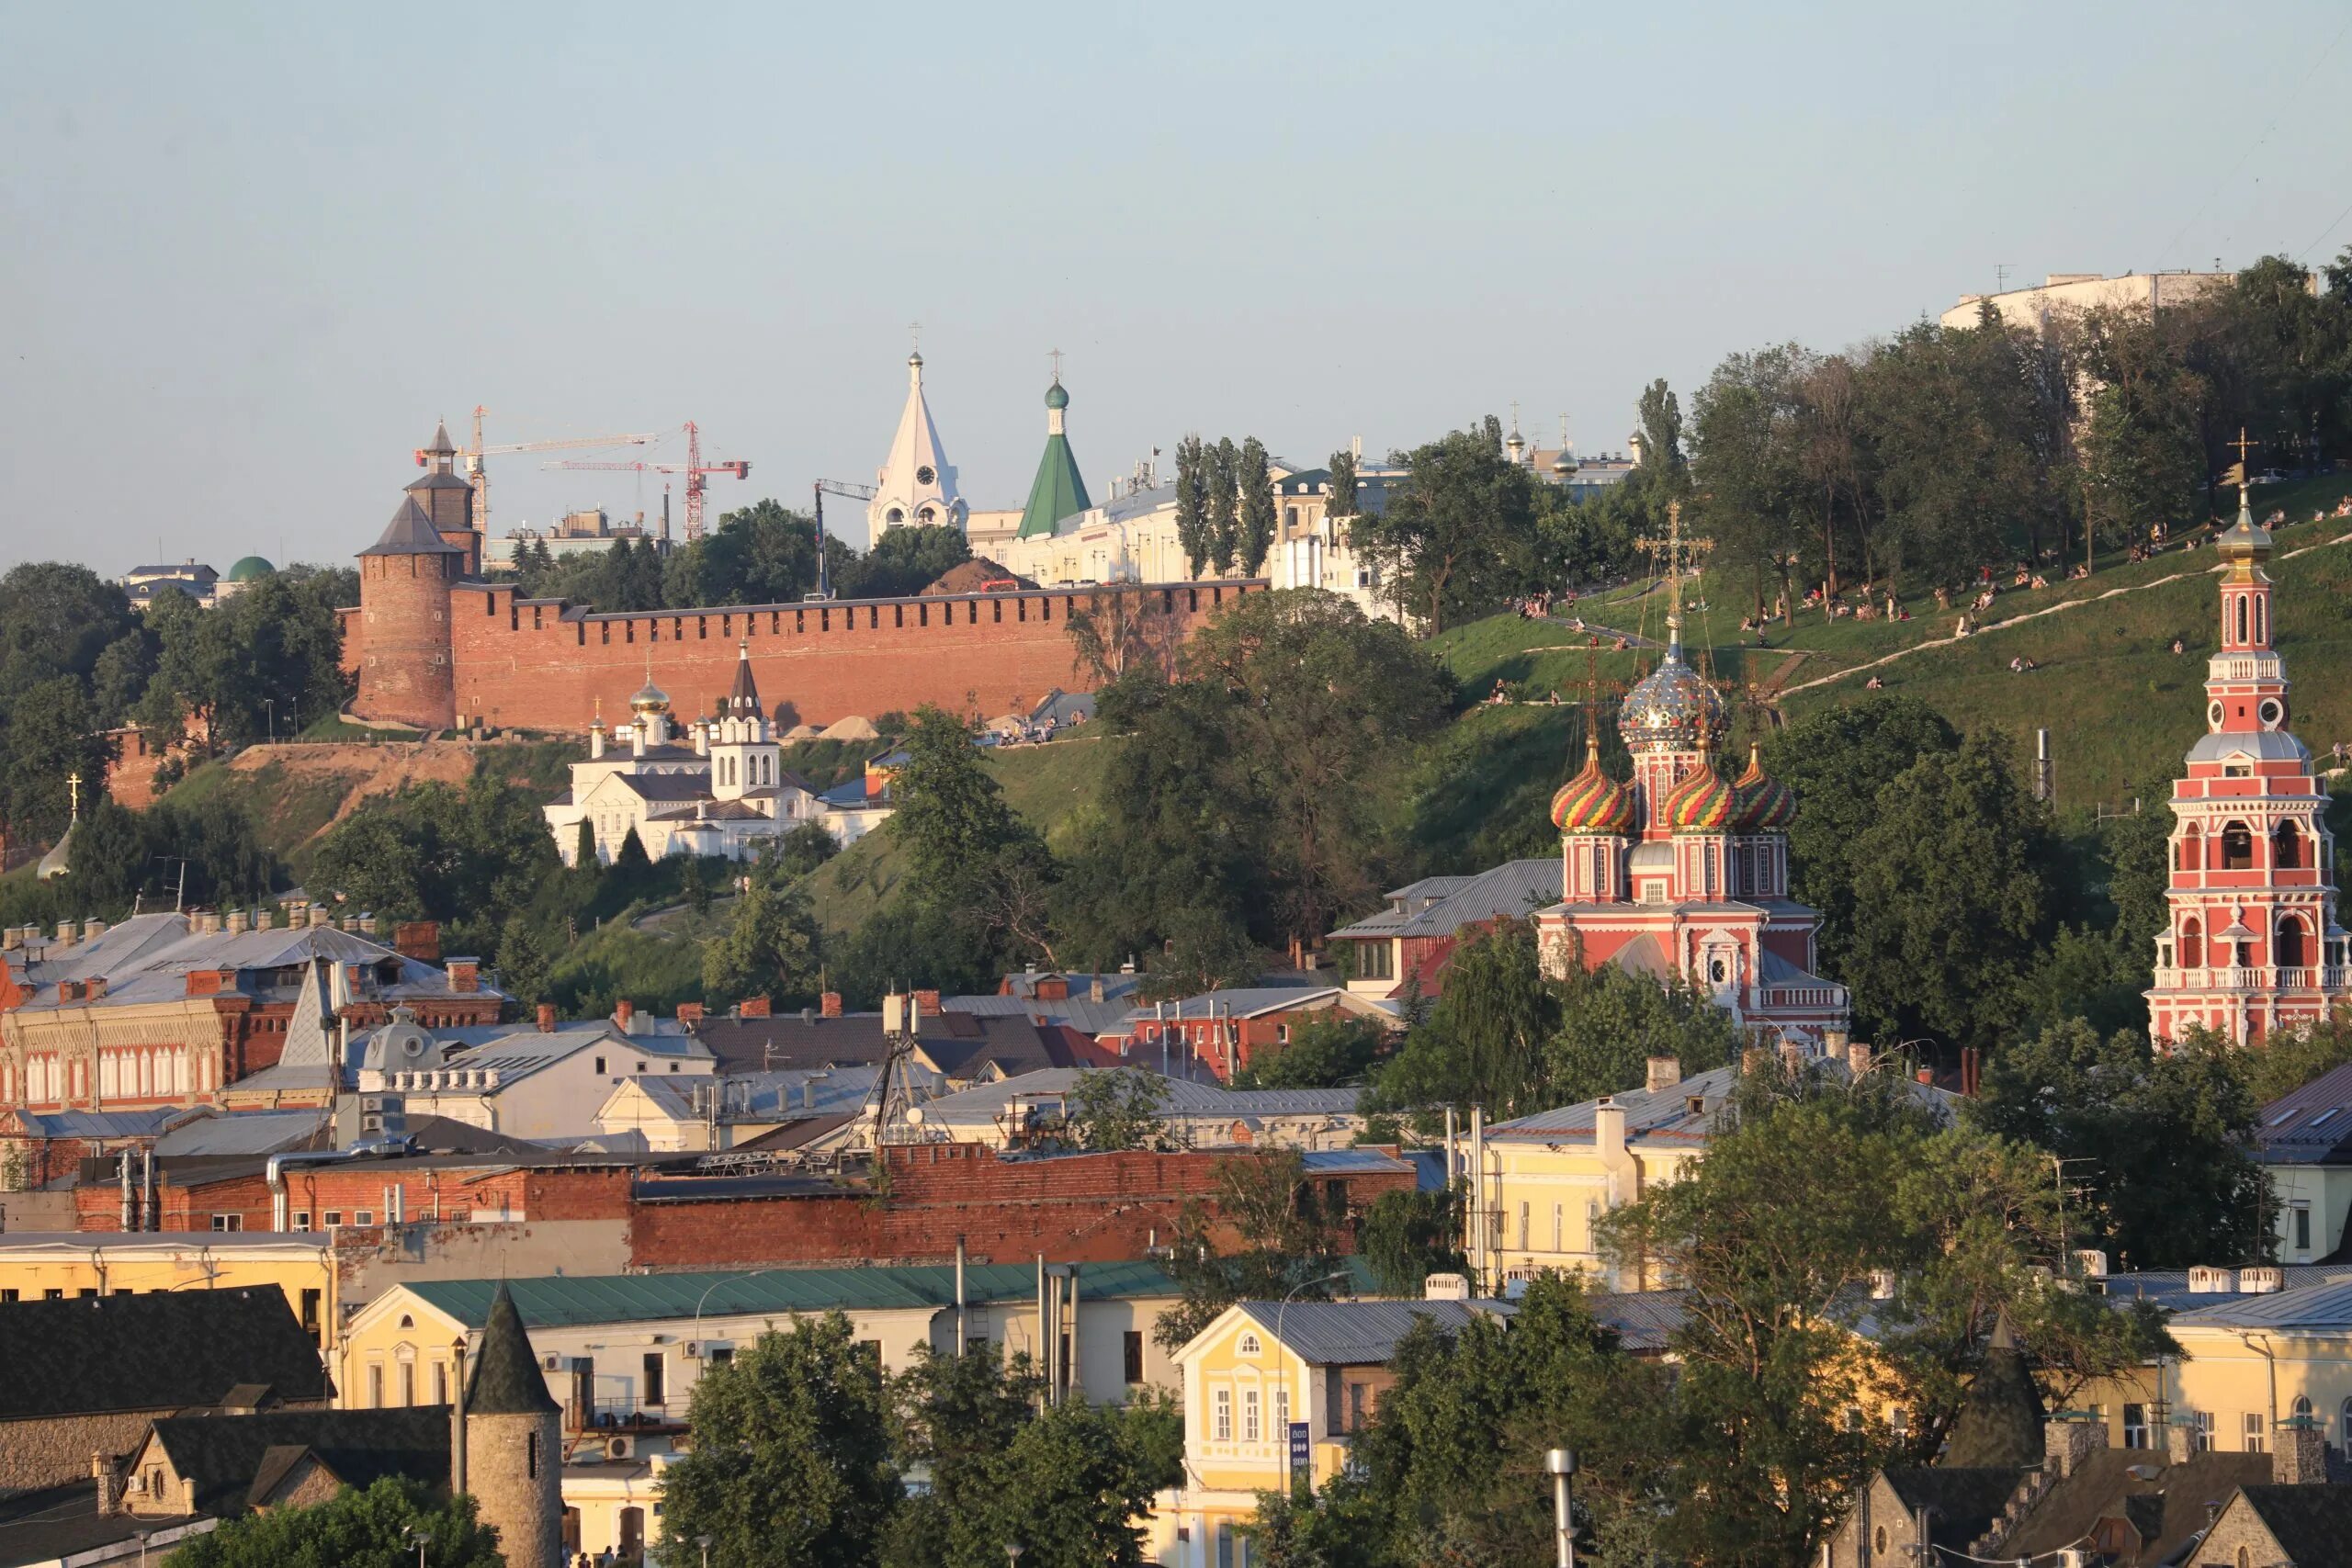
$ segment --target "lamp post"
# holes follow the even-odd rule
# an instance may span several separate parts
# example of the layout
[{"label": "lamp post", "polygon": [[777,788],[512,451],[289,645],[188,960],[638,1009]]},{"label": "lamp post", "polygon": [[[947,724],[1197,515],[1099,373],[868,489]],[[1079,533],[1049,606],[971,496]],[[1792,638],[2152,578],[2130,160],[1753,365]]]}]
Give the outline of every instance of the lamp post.
[{"label": "lamp post", "polygon": [[710,1546],[714,1538],[708,1534],[702,1534],[695,1538],[700,1552],[701,1568],[708,1568]]},{"label": "lamp post", "polygon": [[1571,1478],[1576,1468],[1573,1452],[1565,1449],[1552,1449],[1545,1455],[1545,1469],[1554,1478],[1557,1568],[1574,1568],[1571,1515]]},{"label": "lamp post", "polygon": [[1023,1545],[1016,1541],[1006,1542],[1005,1549],[1009,1568],[1018,1568],[1018,1562],[1024,1551]]},{"label": "lamp post", "polygon": [[1282,1336],[1282,1325],[1286,1307],[1302,1291],[1351,1277],[1350,1270],[1342,1269],[1294,1286],[1278,1303],[1274,1337],[1280,1369],[1284,1420],[1281,1439],[1285,1492],[1289,1491],[1293,1483],[1291,1473],[1291,1448],[1288,1430],[1290,1413],[1289,1361]]},{"label": "lamp post", "polygon": [[404,1527],[403,1535],[416,1547],[418,1568],[424,1568],[426,1550],[432,1539],[431,1531],[418,1529],[413,1525]]},{"label": "lamp post", "polygon": [[740,1273],[727,1273],[705,1289],[698,1296],[695,1314],[695,1339],[701,1339],[700,1326],[704,1305],[710,1294],[725,1284],[740,1282],[776,1270],[771,1269],[757,1269]]}]

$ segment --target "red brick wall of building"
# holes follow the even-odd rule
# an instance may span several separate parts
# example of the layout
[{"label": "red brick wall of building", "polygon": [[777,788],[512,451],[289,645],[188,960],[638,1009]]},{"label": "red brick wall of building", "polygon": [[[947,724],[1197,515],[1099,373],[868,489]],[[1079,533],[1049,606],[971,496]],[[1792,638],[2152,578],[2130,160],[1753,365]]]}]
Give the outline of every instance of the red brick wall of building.
[{"label": "red brick wall of building", "polygon": [[[629,1220],[631,1263],[643,1268],[687,1268],[751,1263],[933,1260],[953,1255],[958,1235],[975,1262],[1020,1262],[1042,1251],[1060,1261],[1130,1260],[1171,1239],[1183,1201],[1212,1191],[1218,1164],[1235,1155],[1131,1152],[1007,1161],[981,1145],[948,1145],[892,1151],[887,1198],[855,1194],[636,1204]],[[1346,1180],[1351,1208],[1366,1207],[1384,1191],[1412,1187],[1411,1171],[1354,1175]]]},{"label": "red brick wall of building", "polygon": [[[1082,589],[623,615],[586,615],[566,619],[560,603],[519,600],[511,585],[467,583],[450,595],[450,628],[455,723],[572,731],[584,729],[601,697],[607,721],[626,717],[627,699],[650,673],[682,716],[706,711],[731,686],[740,642],[747,639],[762,696],[786,724],[912,710],[925,703],[989,716],[1032,706],[1055,689],[1082,690],[1092,682],[1075,660],[1067,632],[1071,615],[1121,590]],[[1253,581],[1125,590],[1149,595],[1190,629],[1225,605],[1266,585]],[[363,677],[362,716],[395,716],[368,709],[365,685],[371,656],[369,625],[356,609],[343,615],[345,666]],[[417,657],[403,643],[399,657]]]},{"label": "red brick wall of building", "polygon": [[[343,1226],[356,1225],[363,1212],[379,1226],[387,1220],[386,1189],[400,1188],[403,1216],[409,1222],[467,1221],[478,1211],[503,1214],[515,1220],[620,1219],[627,1214],[634,1169],[625,1168],[418,1167],[399,1162],[365,1161],[345,1166],[293,1166],[285,1172],[289,1214],[308,1213],[311,1230],[325,1230],[327,1213],[340,1213]],[[234,1216],[236,1230],[267,1232],[275,1223],[274,1201],[264,1174],[251,1171],[235,1177],[185,1185],[166,1180],[159,1191],[159,1228],[165,1231],[214,1230],[214,1215]],[[119,1230],[119,1184],[92,1180],[76,1190],[77,1228],[86,1231]]]}]

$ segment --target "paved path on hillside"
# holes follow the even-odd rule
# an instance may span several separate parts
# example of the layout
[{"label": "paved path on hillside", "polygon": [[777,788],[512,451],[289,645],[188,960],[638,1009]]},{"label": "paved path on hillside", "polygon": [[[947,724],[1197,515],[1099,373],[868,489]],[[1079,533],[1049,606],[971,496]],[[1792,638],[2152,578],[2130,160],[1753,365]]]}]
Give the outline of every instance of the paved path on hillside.
[{"label": "paved path on hillside", "polygon": [[[2146,582],[2117,587],[2098,594],[2061,602],[1979,626],[1970,637],[1978,637],[2052,615],[2223,570],[2220,564],[2211,567],[2177,571]],[[1924,640],[1864,663],[1849,666],[1826,675],[1782,688],[1778,695],[1784,696],[1822,686],[1894,663],[1902,659],[1928,649],[1950,646],[1963,639],[1954,635]],[[2312,550],[2341,546],[2352,540],[2352,531],[2335,538],[2318,541],[2276,554],[2274,559],[2290,559]]]}]

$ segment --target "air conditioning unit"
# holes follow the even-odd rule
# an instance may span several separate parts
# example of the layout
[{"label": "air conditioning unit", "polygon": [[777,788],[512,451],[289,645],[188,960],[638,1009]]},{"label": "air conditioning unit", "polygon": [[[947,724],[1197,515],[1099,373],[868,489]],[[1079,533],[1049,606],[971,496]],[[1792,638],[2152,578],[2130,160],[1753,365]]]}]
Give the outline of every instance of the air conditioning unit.
[{"label": "air conditioning unit", "polygon": [[701,1342],[690,1340],[683,1343],[681,1348],[684,1358],[690,1360],[696,1360],[702,1358],[703,1349]]},{"label": "air conditioning unit", "polygon": [[636,1456],[637,1438],[632,1435],[622,1434],[611,1436],[605,1440],[605,1456],[608,1460],[617,1461],[632,1461]]},{"label": "air conditioning unit", "polygon": [[555,1371],[560,1369],[560,1358],[555,1355],[547,1355],[542,1358],[543,1369],[548,1371]]}]

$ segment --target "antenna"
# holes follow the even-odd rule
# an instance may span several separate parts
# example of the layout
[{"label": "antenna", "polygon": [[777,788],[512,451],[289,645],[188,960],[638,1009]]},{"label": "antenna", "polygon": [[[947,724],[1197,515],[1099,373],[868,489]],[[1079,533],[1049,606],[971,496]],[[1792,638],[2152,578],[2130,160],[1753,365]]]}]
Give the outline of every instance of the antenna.
[{"label": "antenna", "polygon": [[1996,293],[2007,292],[2006,280],[2008,273],[2012,267],[2012,264],[1996,264]]}]

